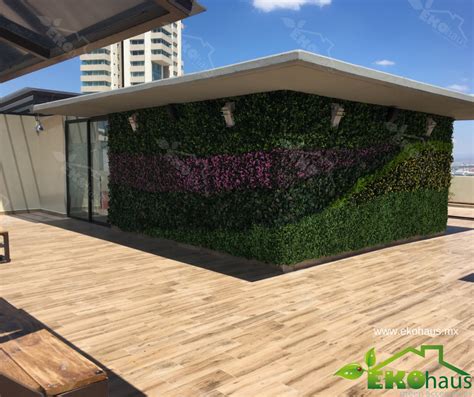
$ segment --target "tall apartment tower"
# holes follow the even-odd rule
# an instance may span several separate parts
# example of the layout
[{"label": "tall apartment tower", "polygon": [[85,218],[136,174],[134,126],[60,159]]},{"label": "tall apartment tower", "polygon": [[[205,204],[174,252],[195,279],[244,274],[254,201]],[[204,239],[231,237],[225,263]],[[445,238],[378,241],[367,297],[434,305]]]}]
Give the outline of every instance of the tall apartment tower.
[{"label": "tall apartment tower", "polygon": [[183,71],[182,52],[182,22],[180,21],[153,30],[112,45],[94,50],[90,53],[81,55],[81,92],[85,93],[100,92],[109,90],[182,75]]}]

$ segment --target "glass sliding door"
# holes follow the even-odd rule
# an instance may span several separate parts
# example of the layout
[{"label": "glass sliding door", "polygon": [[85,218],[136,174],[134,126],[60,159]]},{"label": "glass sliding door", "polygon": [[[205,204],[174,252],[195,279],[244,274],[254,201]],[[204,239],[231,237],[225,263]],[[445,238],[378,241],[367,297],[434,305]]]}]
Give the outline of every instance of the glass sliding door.
[{"label": "glass sliding door", "polygon": [[68,210],[69,216],[89,220],[89,180],[88,145],[88,130],[87,121],[81,122],[68,123],[66,128],[67,156],[67,175],[68,197]]},{"label": "glass sliding door", "polygon": [[108,186],[109,174],[108,149],[108,123],[105,121],[92,121],[90,125],[91,163],[92,182],[92,206],[91,211],[92,220],[99,222],[106,223],[107,221],[109,194]]},{"label": "glass sliding door", "polygon": [[68,215],[72,217],[100,223],[107,223],[109,194],[108,189],[109,170],[108,161],[108,124],[106,120],[85,120],[83,121],[67,121],[66,126],[67,166],[68,208]]}]

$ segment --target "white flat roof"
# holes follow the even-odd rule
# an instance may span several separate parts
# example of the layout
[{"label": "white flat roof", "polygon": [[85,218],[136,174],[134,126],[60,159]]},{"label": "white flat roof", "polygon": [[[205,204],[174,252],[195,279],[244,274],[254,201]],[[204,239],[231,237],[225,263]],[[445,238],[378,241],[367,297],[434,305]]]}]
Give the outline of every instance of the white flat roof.
[{"label": "white flat roof", "polygon": [[452,117],[458,120],[474,120],[474,97],[416,81],[299,50],[289,52],[210,70],[109,91],[97,93],[36,105],[33,110],[42,113],[89,117],[124,111],[165,105],[175,103],[183,103],[280,90],[289,90],[366,103],[382,105]]}]

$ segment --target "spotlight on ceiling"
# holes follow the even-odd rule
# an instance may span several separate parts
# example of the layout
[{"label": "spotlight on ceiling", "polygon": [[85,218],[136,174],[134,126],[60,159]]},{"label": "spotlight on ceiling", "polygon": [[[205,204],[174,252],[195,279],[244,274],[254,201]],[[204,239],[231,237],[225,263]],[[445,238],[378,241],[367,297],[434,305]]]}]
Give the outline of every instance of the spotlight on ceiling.
[{"label": "spotlight on ceiling", "polygon": [[235,102],[227,102],[224,107],[223,106],[221,110],[225,120],[226,124],[227,127],[231,127],[235,126],[235,122],[234,118],[233,113],[235,110]]},{"label": "spotlight on ceiling", "polygon": [[137,130],[138,126],[138,117],[137,113],[133,113],[128,119],[128,120],[133,132],[134,132]]},{"label": "spotlight on ceiling", "polygon": [[345,115],[344,108],[343,106],[337,103],[332,103],[331,106],[331,127],[336,129],[339,125],[343,116]]},{"label": "spotlight on ceiling", "polygon": [[44,131],[44,128],[42,124],[38,115],[35,115],[35,123],[36,121],[35,129],[37,133]]},{"label": "spotlight on ceiling", "polygon": [[426,127],[426,133],[425,135],[429,137],[432,133],[437,124],[433,119],[434,118],[429,117],[427,118]]}]

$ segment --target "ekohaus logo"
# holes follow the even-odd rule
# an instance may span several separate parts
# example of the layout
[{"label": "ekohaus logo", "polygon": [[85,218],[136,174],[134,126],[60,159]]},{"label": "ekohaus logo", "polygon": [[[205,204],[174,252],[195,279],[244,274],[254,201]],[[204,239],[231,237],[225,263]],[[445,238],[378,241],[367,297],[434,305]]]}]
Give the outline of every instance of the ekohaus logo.
[{"label": "ekohaus logo", "polygon": [[[335,375],[351,380],[357,379],[367,373],[367,385],[368,389],[419,389],[423,388],[440,390],[455,389],[470,389],[472,386],[471,375],[444,360],[444,349],[442,345],[423,345],[418,349],[410,347],[395,354],[386,360],[376,365],[376,356],[374,347],[365,354],[365,359],[366,369],[359,363],[353,363],[346,365],[337,371]],[[395,361],[407,355],[412,354],[425,358],[426,352],[430,350],[437,351],[439,365],[448,369],[452,372],[452,376],[436,376],[432,375],[427,371],[414,370],[409,372],[401,370],[396,371],[383,369]]]}]

